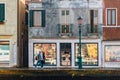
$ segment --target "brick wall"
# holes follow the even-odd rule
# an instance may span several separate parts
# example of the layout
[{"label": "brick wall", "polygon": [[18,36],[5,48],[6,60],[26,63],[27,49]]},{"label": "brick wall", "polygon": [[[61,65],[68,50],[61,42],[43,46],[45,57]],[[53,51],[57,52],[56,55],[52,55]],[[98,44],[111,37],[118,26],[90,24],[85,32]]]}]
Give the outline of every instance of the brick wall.
[{"label": "brick wall", "polygon": [[120,14],[119,16],[120,10],[120,0],[104,0],[104,4],[103,15],[103,24],[105,27],[106,23],[105,25],[106,21],[106,8],[117,8],[117,15],[118,25],[120,25]]},{"label": "brick wall", "polygon": [[[103,15],[103,26],[107,26],[108,27],[103,27],[103,40],[120,40],[120,28],[118,26],[120,26],[120,14],[119,16],[120,12],[120,0],[104,0],[104,4]],[[110,27],[106,25],[106,15],[107,17],[106,12],[106,8],[117,8],[117,23],[117,27]]]},{"label": "brick wall", "polygon": [[113,28],[105,27],[103,29],[103,40],[120,40],[120,27]]}]

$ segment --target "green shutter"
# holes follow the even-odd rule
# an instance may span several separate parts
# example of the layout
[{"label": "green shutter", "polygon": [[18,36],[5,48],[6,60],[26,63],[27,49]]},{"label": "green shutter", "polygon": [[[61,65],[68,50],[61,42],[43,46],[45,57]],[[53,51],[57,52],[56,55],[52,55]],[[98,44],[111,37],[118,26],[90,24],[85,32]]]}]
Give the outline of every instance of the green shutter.
[{"label": "green shutter", "polygon": [[70,33],[72,33],[72,30],[74,25],[72,24],[70,24]]},{"label": "green shutter", "polygon": [[42,27],[45,27],[45,22],[46,24],[45,19],[46,21],[45,17],[46,19],[45,14],[45,10],[42,10]]},{"label": "green shutter", "polygon": [[30,10],[29,17],[29,23],[30,27],[33,27],[33,21],[34,23],[33,16],[33,10]]},{"label": "green shutter", "polygon": [[4,22],[5,18],[5,4],[0,4],[0,22]]},{"label": "green shutter", "polygon": [[57,24],[58,28],[58,33],[60,33],[60,24]]}]

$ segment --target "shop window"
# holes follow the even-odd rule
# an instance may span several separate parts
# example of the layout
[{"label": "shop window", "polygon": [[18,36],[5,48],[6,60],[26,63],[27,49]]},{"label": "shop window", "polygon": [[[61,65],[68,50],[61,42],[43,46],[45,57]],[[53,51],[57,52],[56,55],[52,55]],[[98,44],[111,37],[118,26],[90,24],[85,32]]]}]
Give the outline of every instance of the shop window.
[{"label": "shop window", "polygon": [[[97,66],[98,64],[98,44],[96,43],[97,44],[93,43],[86,43],[85,45],[85,43],[81,45],[81,50],[82,62],[83,66]],[[77,64],[78,62],[79,48],[79,46],[76,42],[75,47],[75,65],[79,65]]]},{"label": "shop window", "polygon": [[4,53],[4,55],[9,55],[9,53]]},{"label": "shop window", "polygon": [[1,56],[3,54],[1,53],[0,53]]},{"label": "shop window", "polygon": [[9,42],[4,41],[6,42],[2,41],[0,41],[0,61],[9,61],[10,52],[9,43]]},{"label": "shop window", "polygon": [[34,45],[34,57],[33,55],[34,59],[34,61],[33,61],[35,65],[37,61],[36,59],[35,59],[41,49],[45,54],[45,58],[46,60],[45,61],[45,65],[48,66],[56,66],[56,55],[57,57],[56,50],[56,44],[54,43],[34,43],[33,47]]},{"label": "shop window", "polygon": [[0,22],[4,22],[5,18],[5,4],[1,3],[0,4]]},{"label": "shop window", "polygon": [[105,50],[104,48],[105,52],[105,62],[120,62],[120,45],[105,45]]},{"label": "shop window", "polygon": [[71,43],[60,43],[60,65],[63,66],[71,66]]},{"label": "shop window", "polygon": [[29,26],[32,27],[45,27],[45,10],[30,10],[29,13],[30,11],[29,16],[29,20],[30,18],[29,22]]}]

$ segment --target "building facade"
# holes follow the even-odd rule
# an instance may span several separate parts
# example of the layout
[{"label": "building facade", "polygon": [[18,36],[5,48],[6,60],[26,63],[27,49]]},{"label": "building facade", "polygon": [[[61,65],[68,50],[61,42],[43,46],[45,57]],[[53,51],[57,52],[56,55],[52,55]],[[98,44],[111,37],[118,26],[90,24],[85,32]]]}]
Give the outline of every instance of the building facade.
[{"label": "building facade", "polygon": [[75,0],[77,1],[71,0],[42,0],[34,1],[36,0],[32,0],[28,2],[28,9],[29,13],[28,13],[29,41],[29,67],[34,67],[34,65],[36,62],[35,57],[38,53],[41,48],[45,53],[46,58],[46,62],[45,67],[76,67],[78,66],[77,61],[78,63],[78,57],[79,53],[78,48],[79,50],[79,30],[77,20],[77,19],[80,15],[83,19],[83,23],[81,29],[81,37],[82,45],[81,43],[82,49],[81,48],[82,57],[82,61],[83,67],[101,67],[101,53],[102,29],[102,23],[103,1],[101,0]]},{"label": "building facade", "polygon": [[115,2],[111,2],[108,0],[104,0],[104,4],[103,15],[103,40],[102,44],[103,46],[102,45],[103,49],[103,57],[104,55],[103,62],[103,67],[118,67],[120,66],[119,61],[120,63],[120,48],[119,50],[120,46],[120,38],[119,34],[120,36],[120,30],[119,32],[120,28],[120,17],[119,12],[120,14],[120,7],[119,5],[120,1],[118,0],[113,1]]},{"label": "building facade", "polygon": [[11,0],[0,0],[0,67],[8,67],[19,66],[17,67],[23,66],[23,61],[24,57],[22,56],[25,50],[26,52],[27,50],[22,49],[23,45],[23,41],[24,43],[23,39],[26,41],[23,36],[23,38],[22,38],[23,34],[28,33],[24,32],[25,30],[24,20],[25,8],[25,1],[23,0],[12,0],[12,3]]}]

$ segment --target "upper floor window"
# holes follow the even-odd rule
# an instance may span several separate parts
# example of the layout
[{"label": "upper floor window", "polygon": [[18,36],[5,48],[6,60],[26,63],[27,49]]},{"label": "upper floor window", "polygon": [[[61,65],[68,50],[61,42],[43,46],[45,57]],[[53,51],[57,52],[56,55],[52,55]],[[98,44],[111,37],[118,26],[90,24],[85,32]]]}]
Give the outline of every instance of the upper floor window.
[{"label": "upper floor window", "polygon": [[89,22],[90,26],[89,27],[89,32],[92,33],[97,33],[98,25],[98,10],[90,10],[90,18]]},{"label": "upper floor window", "polygon": [[64,33],[69,33],[70,31],[70,10],[68,9],[61,9],[60,12],[60,26],[61,24],[60,28],[61,26],[61,31],[59,32]]},{"label": "upper floor window", "polygon": [[70,33],[70,25],[61,25],[61,33]]},{"label": "upper floor window", "polygon": [[116,9],[107,9],[107,25],[113,25],[111,26],[116,25]]},{"label": "upper floor window", "polygon": [[0,22],[4,22],[5,18],[5,4],[4,3],[0,3]]},{"label": "upper floor window", "polygon": [[62,16],[69,15],[69,10],[62,10]]},{"label": "upper floor window", "polygon": [[29,23],[30,27],[45,27],[45,10],[30,10],[29,16],[30,22]]}]

